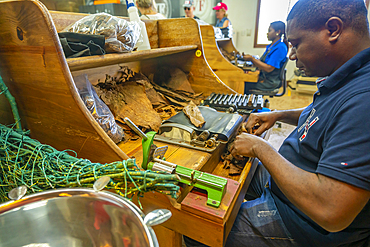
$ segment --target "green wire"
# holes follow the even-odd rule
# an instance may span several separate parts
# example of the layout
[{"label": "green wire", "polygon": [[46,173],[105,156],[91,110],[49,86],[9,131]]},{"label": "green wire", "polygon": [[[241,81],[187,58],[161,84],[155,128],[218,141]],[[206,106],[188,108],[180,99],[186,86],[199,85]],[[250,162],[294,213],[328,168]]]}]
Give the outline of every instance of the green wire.
[{"label": "green wire", "polygon": [[111,176],[111,183],[105,188],[116,190],[118,194],[130,199],[136,194],[140,198],[144,192],[151,191],[156,191],[176,197],[176,193],[179,189],[177,175],[167,174],[162,172],[144,171],[140,170],[137,165],[135,159],[131,159],[104,164],[94,163],[86,159],[81,159],[77,158],[77,153],[71,150],[59,151],[48,145],[42,144],[28,136],[29,131],[16,130],[0,124],[0,203],[9,200],[7,194],[10,190],[21,185],[25,185],[29,189],[27,193],[38,192],[53,188],[74,187],[80,186],[91,187],[96,180],[104,176]]}]

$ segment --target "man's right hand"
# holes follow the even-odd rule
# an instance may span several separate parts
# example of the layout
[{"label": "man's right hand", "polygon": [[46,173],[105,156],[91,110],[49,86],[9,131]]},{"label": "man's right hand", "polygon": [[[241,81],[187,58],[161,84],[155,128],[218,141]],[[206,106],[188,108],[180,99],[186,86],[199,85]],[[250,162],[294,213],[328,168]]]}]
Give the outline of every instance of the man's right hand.
[{"label": "man's right hand", "polygon": [[280,121],[288,124],[297,126],[299,118],[302,112],[306,108],[301,108],[297,109],[286,110],[282,111],[283,110],[269,112],[255,113],[250,114],[247,122],[243,124],[244,131],[250,134],[261,135],[265,131],[269,129],[274,125],[276,121]]},{"label": "man's right hand", "polygon": [[247,133],[251,134],[260,135],[265,131],[271,128],[275,123],[278,119],[278,115],[273,112],[264,112],[260,113],[254,113],[250,114],[250,115],[247,122],[243,123],[243,127]]}]

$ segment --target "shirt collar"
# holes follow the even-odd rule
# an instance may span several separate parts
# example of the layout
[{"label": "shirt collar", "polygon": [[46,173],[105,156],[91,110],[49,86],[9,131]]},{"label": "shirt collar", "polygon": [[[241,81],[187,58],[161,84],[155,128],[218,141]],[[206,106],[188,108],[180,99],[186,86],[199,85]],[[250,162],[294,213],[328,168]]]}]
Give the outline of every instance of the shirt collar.
[{"label": "shirt collar", "polygon": [[279,43],[283,43],[282,42],[281,38],[280,40],[273,44],[274,45],[270,44],[266,46],[266,50],[270,50],[277,47],[279,44]]},{"label": "shirt collar", "polygon": [[320,77],[316,80],[316,84],[318,84],[326,80],[329,76],[325,76],[327,77]]},{"label": "shirt collar", "polygon": [[[324,80],[319,81],[318,87],[320,91],[324,89],[325,88],[329,89],[337,86],[341,84],[346,80],[347,76],[358,70],[366,63],[370,61],[370,48],[368,48],[360,52],[350,59],[333,73],[333,74],[327,77],[326,76]],[[322,79],[324,78],[320,78],[318,79]]]}]

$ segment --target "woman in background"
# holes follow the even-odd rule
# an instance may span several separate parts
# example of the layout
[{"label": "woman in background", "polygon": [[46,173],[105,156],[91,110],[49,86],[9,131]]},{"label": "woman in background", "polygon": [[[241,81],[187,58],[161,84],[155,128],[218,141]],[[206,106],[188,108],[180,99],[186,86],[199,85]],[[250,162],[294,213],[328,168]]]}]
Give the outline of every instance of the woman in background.
[{"label": "woman in background", "polygon": [[226,4],[224,3],[219,3],[212,9],[216,10],[216,14],[217,22],[215,26],[215,27],[224,28],[229,27],[231,24],[230,20],[227,17],[227,16],[226,12],[228,8]]},{"label": "woman in background", "polygon": [[166,19],[166,17],[160,13],[157,12],[155,5],[154,0],[137,0],[136,3],[136,5],[139,10],[141,14],[141,19],[148,19],[155,20],[162,19]]},{"label": "woman in background", "polygon": [[270,24],[267,35],[268,40],[271,41],[271,44],[267,46],[265,51],[261,58],[257,59],[250,55],[243,55],[244,60],[250,61],[260,70],[259,79],[257,83],[251,83],[245,82],[245,88],[244,93],[247,94],[250,89],[267,90],[272,90],[278,88],[280,81],[280,71],[284,65],[287,59],[288,47],[288,43],[286,39],[285,28],[285,23],[281,21],[275,21]]}]

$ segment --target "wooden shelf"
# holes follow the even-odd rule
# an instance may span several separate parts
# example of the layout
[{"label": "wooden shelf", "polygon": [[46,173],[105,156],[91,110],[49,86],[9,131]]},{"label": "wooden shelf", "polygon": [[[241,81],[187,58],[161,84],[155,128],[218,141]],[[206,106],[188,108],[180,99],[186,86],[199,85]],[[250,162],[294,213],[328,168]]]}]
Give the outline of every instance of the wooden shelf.
[{"label": "wooden shelf", "polygon": [[76,71],[86,69],[95,68],[103,66],[107,66],[121,63],[126,62],[124,63],[135,61],[153,58],[179,53],[196,49],[198,45],[187,45],[183,46],[177,46],[173,47],[159,48],[148,50],[140,51],[136,51],[128,53],[118,53],[94,56],[75,58],[71,58],[67,59],[67,61],[70,71]]}]

